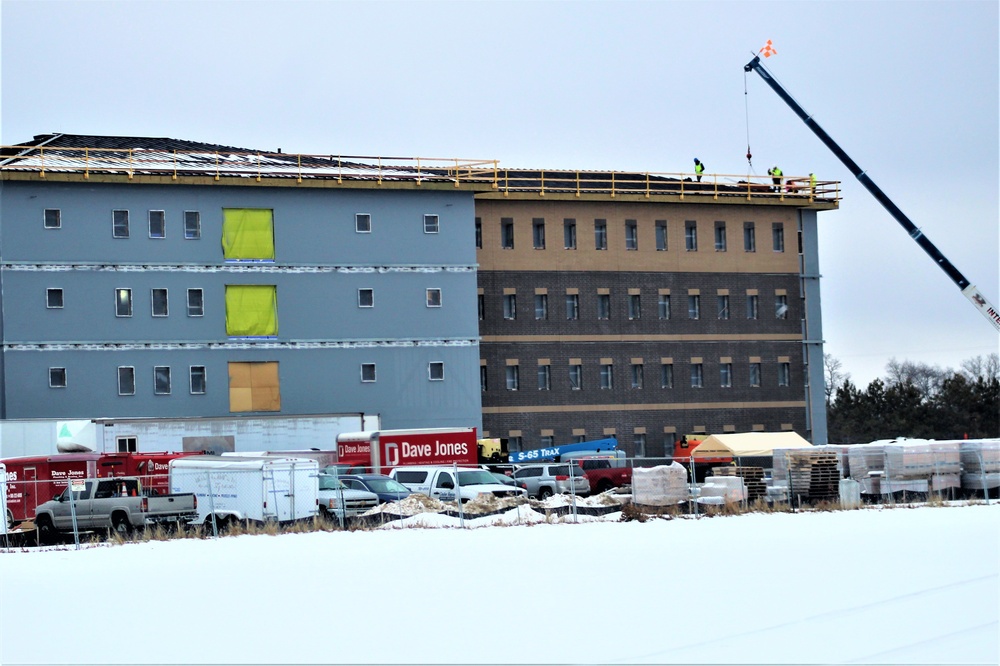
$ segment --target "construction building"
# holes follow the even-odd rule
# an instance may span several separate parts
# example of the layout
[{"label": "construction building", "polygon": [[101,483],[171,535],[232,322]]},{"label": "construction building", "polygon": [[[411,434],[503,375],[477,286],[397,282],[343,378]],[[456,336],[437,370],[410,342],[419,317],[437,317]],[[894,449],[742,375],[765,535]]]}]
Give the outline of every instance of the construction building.
[{"label": "construction building", "polygon": [[631,455],[660,457],[682,433],[793,429],[818,444],[826,442],[816,212],[838,207],[837,183],[771,190],[771,179],[709,177],[697,183],[681,174],[507,171],[490,162],[366,158],[265,152],[169,139],[52,134],[2,150],[0,161],[0,337],[0,418],[199,417],[349,413],[379,414],[384,428],[476,426],[489,436],[510,438],[513,450],[615,435]]}]

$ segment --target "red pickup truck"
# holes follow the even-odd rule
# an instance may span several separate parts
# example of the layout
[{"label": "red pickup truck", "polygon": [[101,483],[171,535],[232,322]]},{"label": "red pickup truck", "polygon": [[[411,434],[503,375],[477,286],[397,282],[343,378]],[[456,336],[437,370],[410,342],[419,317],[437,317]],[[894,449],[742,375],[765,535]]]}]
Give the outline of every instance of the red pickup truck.
[{"label": "red pickup truck", "polygon": [[623,466],[619,467],[613,466],[612,459],[607,457],[595,456],[577,458],[573,460],[583,469],[588,479],[592,493],[601,493],[613,488],[632,484],[632,468]]}]

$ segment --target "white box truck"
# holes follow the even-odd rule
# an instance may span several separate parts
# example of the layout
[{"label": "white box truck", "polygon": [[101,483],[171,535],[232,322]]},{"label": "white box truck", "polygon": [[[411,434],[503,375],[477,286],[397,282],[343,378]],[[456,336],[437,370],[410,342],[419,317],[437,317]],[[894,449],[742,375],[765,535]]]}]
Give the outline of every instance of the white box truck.
[{"label": "white box truck", "polygon": [[284,457],[247,457],[200,455],[170,460],[169,480],[172,493],[193,493],[197,496],[199,517],[190,524],[202,525],[214,515],[216,524],[226,525],[229,521],[286,522],[312,519],[318,513],[318,464],[316,460]]}]

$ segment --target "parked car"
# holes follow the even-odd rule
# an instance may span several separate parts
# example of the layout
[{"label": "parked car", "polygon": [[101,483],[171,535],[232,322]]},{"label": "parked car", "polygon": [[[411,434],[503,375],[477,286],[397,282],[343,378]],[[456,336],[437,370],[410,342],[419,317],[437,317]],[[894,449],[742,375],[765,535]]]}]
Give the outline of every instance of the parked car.
[{"label": "parked car", "polygon": [[339,477],[326,474],[318,474],[318,492],[320,516],[339,521],[342,525],[361,514],[379,505],[380,501],[378,496],[374,493],[366,490],[352,489],[343,483]]},{"label": "parked car", "polygon": [[526,490],[528,495],[543,499],[555,494],[572,493],[583,495],[590,493],[590,484],[583,469],[574,463],[541,463],[521,466],[514,473],[514,479],[518,486]]},{"label": "parked car", "polygon": [[504,485],[494,478],[490,472],[479,468],[458,468],[456,484],[454,467],[409,466],[396,468],[392,471],[391,476],[414,492],[418,492],[443,501],[455,501],[458,496],[463,503],[474,499],[481,494],[490,494],[496,497],[512,497],[525,495],[525,491],[521,488]]},{"label": "parked car", "polygon": [[382,503],[397,501],[404,499],[412,493],[408,488],[389,476],[377,474],[358,474],[338,477],[350,489],[370,492],[376,494]]},{"label": "parked car", "polygon": [[496,472],[491,472],[491,475],[495,478],[501,483],[505,485],[517,487],[517,483],[514,481],[513,477],[502,473]]}]

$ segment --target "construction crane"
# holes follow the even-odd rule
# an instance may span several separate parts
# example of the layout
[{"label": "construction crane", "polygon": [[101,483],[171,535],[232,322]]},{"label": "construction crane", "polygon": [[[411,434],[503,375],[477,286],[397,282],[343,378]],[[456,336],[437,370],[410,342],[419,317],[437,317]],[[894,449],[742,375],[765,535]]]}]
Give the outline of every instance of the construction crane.
[{"label": "construction crane", "polygon": [[1000,331],[1000,313],[982,294],[940,251],[889,198],[854,161],[791,96],[760,62],[760,55],[756,55],[744,68],[745,72],[756,71],[760,76],[840,160],[875,198],[896,220],[907,232],[959,287],[962,292],[985,317]]}]

